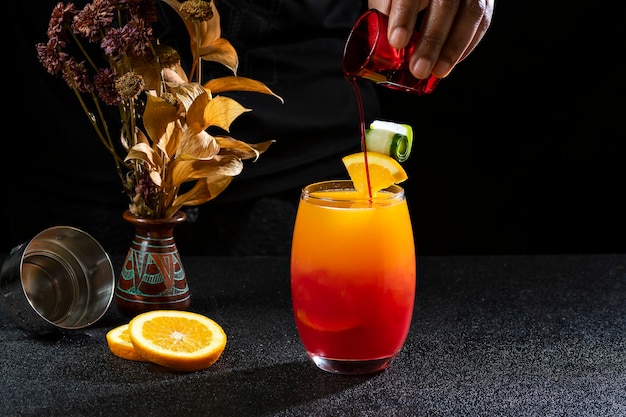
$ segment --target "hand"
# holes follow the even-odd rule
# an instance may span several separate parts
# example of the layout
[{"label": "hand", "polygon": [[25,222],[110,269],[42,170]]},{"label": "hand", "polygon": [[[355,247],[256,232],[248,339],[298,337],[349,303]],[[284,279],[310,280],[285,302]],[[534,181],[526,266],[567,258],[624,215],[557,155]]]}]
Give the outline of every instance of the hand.
[{"label": "hand", "polygon": [[421,36],[417,42],[416,48],[409,62],[411,73],[418,79],[428,78],[431,74],[439,78],[444,78],[450,73],[457,63],[464,59],[477,45],[481,41],[491,22],[495,4],[495,0],[368,0],[368,6],[379,10],[389,16],[388,37],[390,44],[396,48],[402,48],[406,46],[414,29],[419,11],[426,10],[419,31]]}]

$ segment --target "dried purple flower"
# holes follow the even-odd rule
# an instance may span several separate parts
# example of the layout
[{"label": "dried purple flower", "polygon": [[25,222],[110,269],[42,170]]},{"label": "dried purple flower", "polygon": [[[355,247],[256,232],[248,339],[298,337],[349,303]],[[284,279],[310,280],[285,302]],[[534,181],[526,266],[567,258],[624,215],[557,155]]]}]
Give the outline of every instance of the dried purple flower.
[{"label": "dried purple flower", "polygon": [[101,43],[101,47],[106,54],[118,60],[128,54],[132,56],[149,56],[152,52],[152,47],[151,43],[153,39],[152,27],[143,20],[138,18],[134,17],[127,24],[120,28],[111,28],[103,38]]},{"label": "dried purple flower", "polygon": [[52,37],[46,44],[42,43],[37,44],[36,47],[38,59],[42,65],[43,65],[47,72],[53,75],[57,75],[63,68],[64,63],[67,58],[67,54],[61,50],[62,43],[58,38]]},{"label": "dried purple flower", "polygon": [[134,56],[147,56],[152,53],[152,47],[153,33],[152,26],[144,20],[134,16],[122,29],[122,31],[127,47],[127,52]]},{"label": "dried purple flower", "polygon": [[95,0],[91,3],[88,3],[83,9],[76,14],[72,26],[74,33],[78,34],[92,42],[97,42],[101,39],[106,30],[111,27],[115,16],[115,6],[108,0]]},{"label": "dried purple flower", "polygon": [[49,39],[56,37],[63,39],[68,35],[64,31],[65,26],[70,26],[74,16],[77,12],[74,3],[65,4],[60,1],[53,9],[49,23],[47,33]]},{"label": "dried purple flower", "polygon": [[94,81],[95,87],[99,97],[106,105],[117,105],[122,101],[116,87],[116,83],[119,77],[108,68],[103,69],[95,76]]},{"label": "dried purple flower", "polygon": [[[89,0],[80,11],[71,3],[58,3],[54,8],[48,26],[48,42],[36,44],[37,56],[43,67],[53,75],[60,75],[75,93],[96,134],[113,158],[125,192],[130,200],[129,210],[138,217],[169,218],[184,206],[201,204],[214,198],[230,183],[230,178],[240,173],[243,159],[257,158],[273,141],[252,145],[233,139],[218,144],[218,139],[206,131],[213,126],[226,130],[240,113],[223,106],[201,86],[202,75],[199,63],[202,59],[219,61],[235,72],[238,62],[237,54],[227,40],[220,38],[220,19],[209,20],[215,15],[211,1],[189,0],[179,10],[177,1],[165,1],[184,17],[192,43],[193,65],[190,77],[183,72],[178,52],[169,46],[160,45],[153,34],[152,23],[157,21],[156,0]],[[262,83],[244,78],[225,77],[223,82],[210,80],[210,89],[217,91],[238,90],[274,94]],[[121,147],[117,146],[102,105],[117,106],[121,123]],[[197,184],[182,192],[180,186],[190,181]],[[127,154],[117,153],[123,148]],[[179,153],[185,157],[179,161]]]},{"label": "dried purple flower", "polygon": [[85,62],[78,62],[75,58],[71,57],[65,63],[65,71],[62,72],[62,77],[70,87],[76,89],[82,93],[89,93],[94,91],[94,85],[85,66]]},{"label": "dried purple flower", "polygon": [[146,214],[139,211],[138,206],[142,207],[144,211],[148,207],[155,207],[159,196],[159,190],[150,178],[149,172],[142,170],[137,173],[137,180],[134,191],[133,203],[130,208],[131,212],[136,215]]},{"label": "dried purple flower", "polygon": [[117,0],[117,4],[126,4],[128,8],[130,15],[144,20],[147,22],[158,22],[158,17],[156,5],[155,0]]},{"label": "dried purple flower", "polygon": [[124,56],[126,48],[125,38],[121,28],[111,28],[107,33],[102,39],[101,45],[100,45],[105,54],[117,60]]}]

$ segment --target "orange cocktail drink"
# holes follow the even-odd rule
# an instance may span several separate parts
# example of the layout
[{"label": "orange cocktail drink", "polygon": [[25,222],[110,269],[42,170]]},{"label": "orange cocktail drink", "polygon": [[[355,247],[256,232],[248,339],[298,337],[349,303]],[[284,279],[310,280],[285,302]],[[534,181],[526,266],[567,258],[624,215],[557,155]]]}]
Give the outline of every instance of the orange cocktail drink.
[{"label": "orange cocktail drink", "polygon": [[298,332],[309,357],[322,369],[338,373],[371,373],[386,368],[400,351],[407,337],[413,312],[416,281],[416,257],[411,223],[403,188],[395,185],[376,193],[371,199],[354,190],[351,181],[329,181],[309,185],[303,189],[296,218],[292,245],[291,268],[291,284],[293,308]]}]

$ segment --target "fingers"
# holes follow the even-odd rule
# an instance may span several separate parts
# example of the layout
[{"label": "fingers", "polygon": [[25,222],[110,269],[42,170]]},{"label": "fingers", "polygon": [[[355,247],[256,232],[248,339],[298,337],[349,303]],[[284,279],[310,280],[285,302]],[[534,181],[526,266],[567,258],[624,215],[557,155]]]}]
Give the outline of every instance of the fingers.
[{"label": "fingers", "polygon": [[432,74],[439,78],[447,77],[456,64],[466,57],[477,45],[481,40],[490,24],[494,5],[493,0],[433,0],[427,9],[420,30],[421,36],[418,42],[416,50],[410,60],[410,67],[413,74],[419,78],[424,78]]},{"label": "fingers", "polygon": [[461,60],[465,58],[478,44],[484,36],[491,23],[495,4],[495,0],[489,0],[484,3],[486,8],[483,14],[479,25],[470,44],[463,54]]},{"label": "fingers", "polygon": [[439,78],[447,77],[456,64],[465,58],[481,41],[491,22],[494,9],[495,0],[369,0],[368,4],[369,8],[376,8],[389,16],[388,35],[390,44],[396,48],[403,48],[407,46],[415,26],[419,12],[425,9],[423,18],[419,29],[420,35],[409,63],[412,74],[416,77],[422,79],[434,75]]},{"label": "fingers", "polygon": [[370,8],[374,8],[389,16],[388,31],[387,35],[390,45],[398,49],[406,47],[414,31],[417,19],[418,13],[428,5],[428,0],[371,0],[367,3]]},{"label": "fingers", "polygon": [[369,0],[368,3],[368,7],[371,9],[376,9],[389,16],[389,12],[392,0]]}]

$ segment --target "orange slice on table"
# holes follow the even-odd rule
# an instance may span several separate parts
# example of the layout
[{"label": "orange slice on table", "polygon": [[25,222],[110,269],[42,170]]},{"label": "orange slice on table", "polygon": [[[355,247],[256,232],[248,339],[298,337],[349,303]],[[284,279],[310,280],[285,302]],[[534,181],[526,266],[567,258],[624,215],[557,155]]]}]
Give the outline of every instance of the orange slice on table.
[{"label": "orange slice on table", "polygon": [[[405,181],[408,177],[406,172],[399,162],[390,156],[382,153],[369,151],[367,154],[367,163],[369,167],[370,180],[372,195],[392,185]],[[342,160],[354,185],[355,189],[364,195],[368,194],[367,176],[365,168],[365,156],[363,151],[345,156]]]},{"label": "orange slice on table", "polygon": [[110,351],[115,355],[124,359],[138,361],[144,361],[143,357],[136,351],[133,345],[128,332],[128,324],[124,324],[107,331],[106,338]]},{"label": "orange slice on table", "polygon": [[174,370],[192,372],[207,368],[217,361],[225,348],[227,337],[221,326],[206,316],[188,311],[170,310],[156,310],[140,314],[131,320],[128,326],[128,332],[135,350],[146,360]]}]

